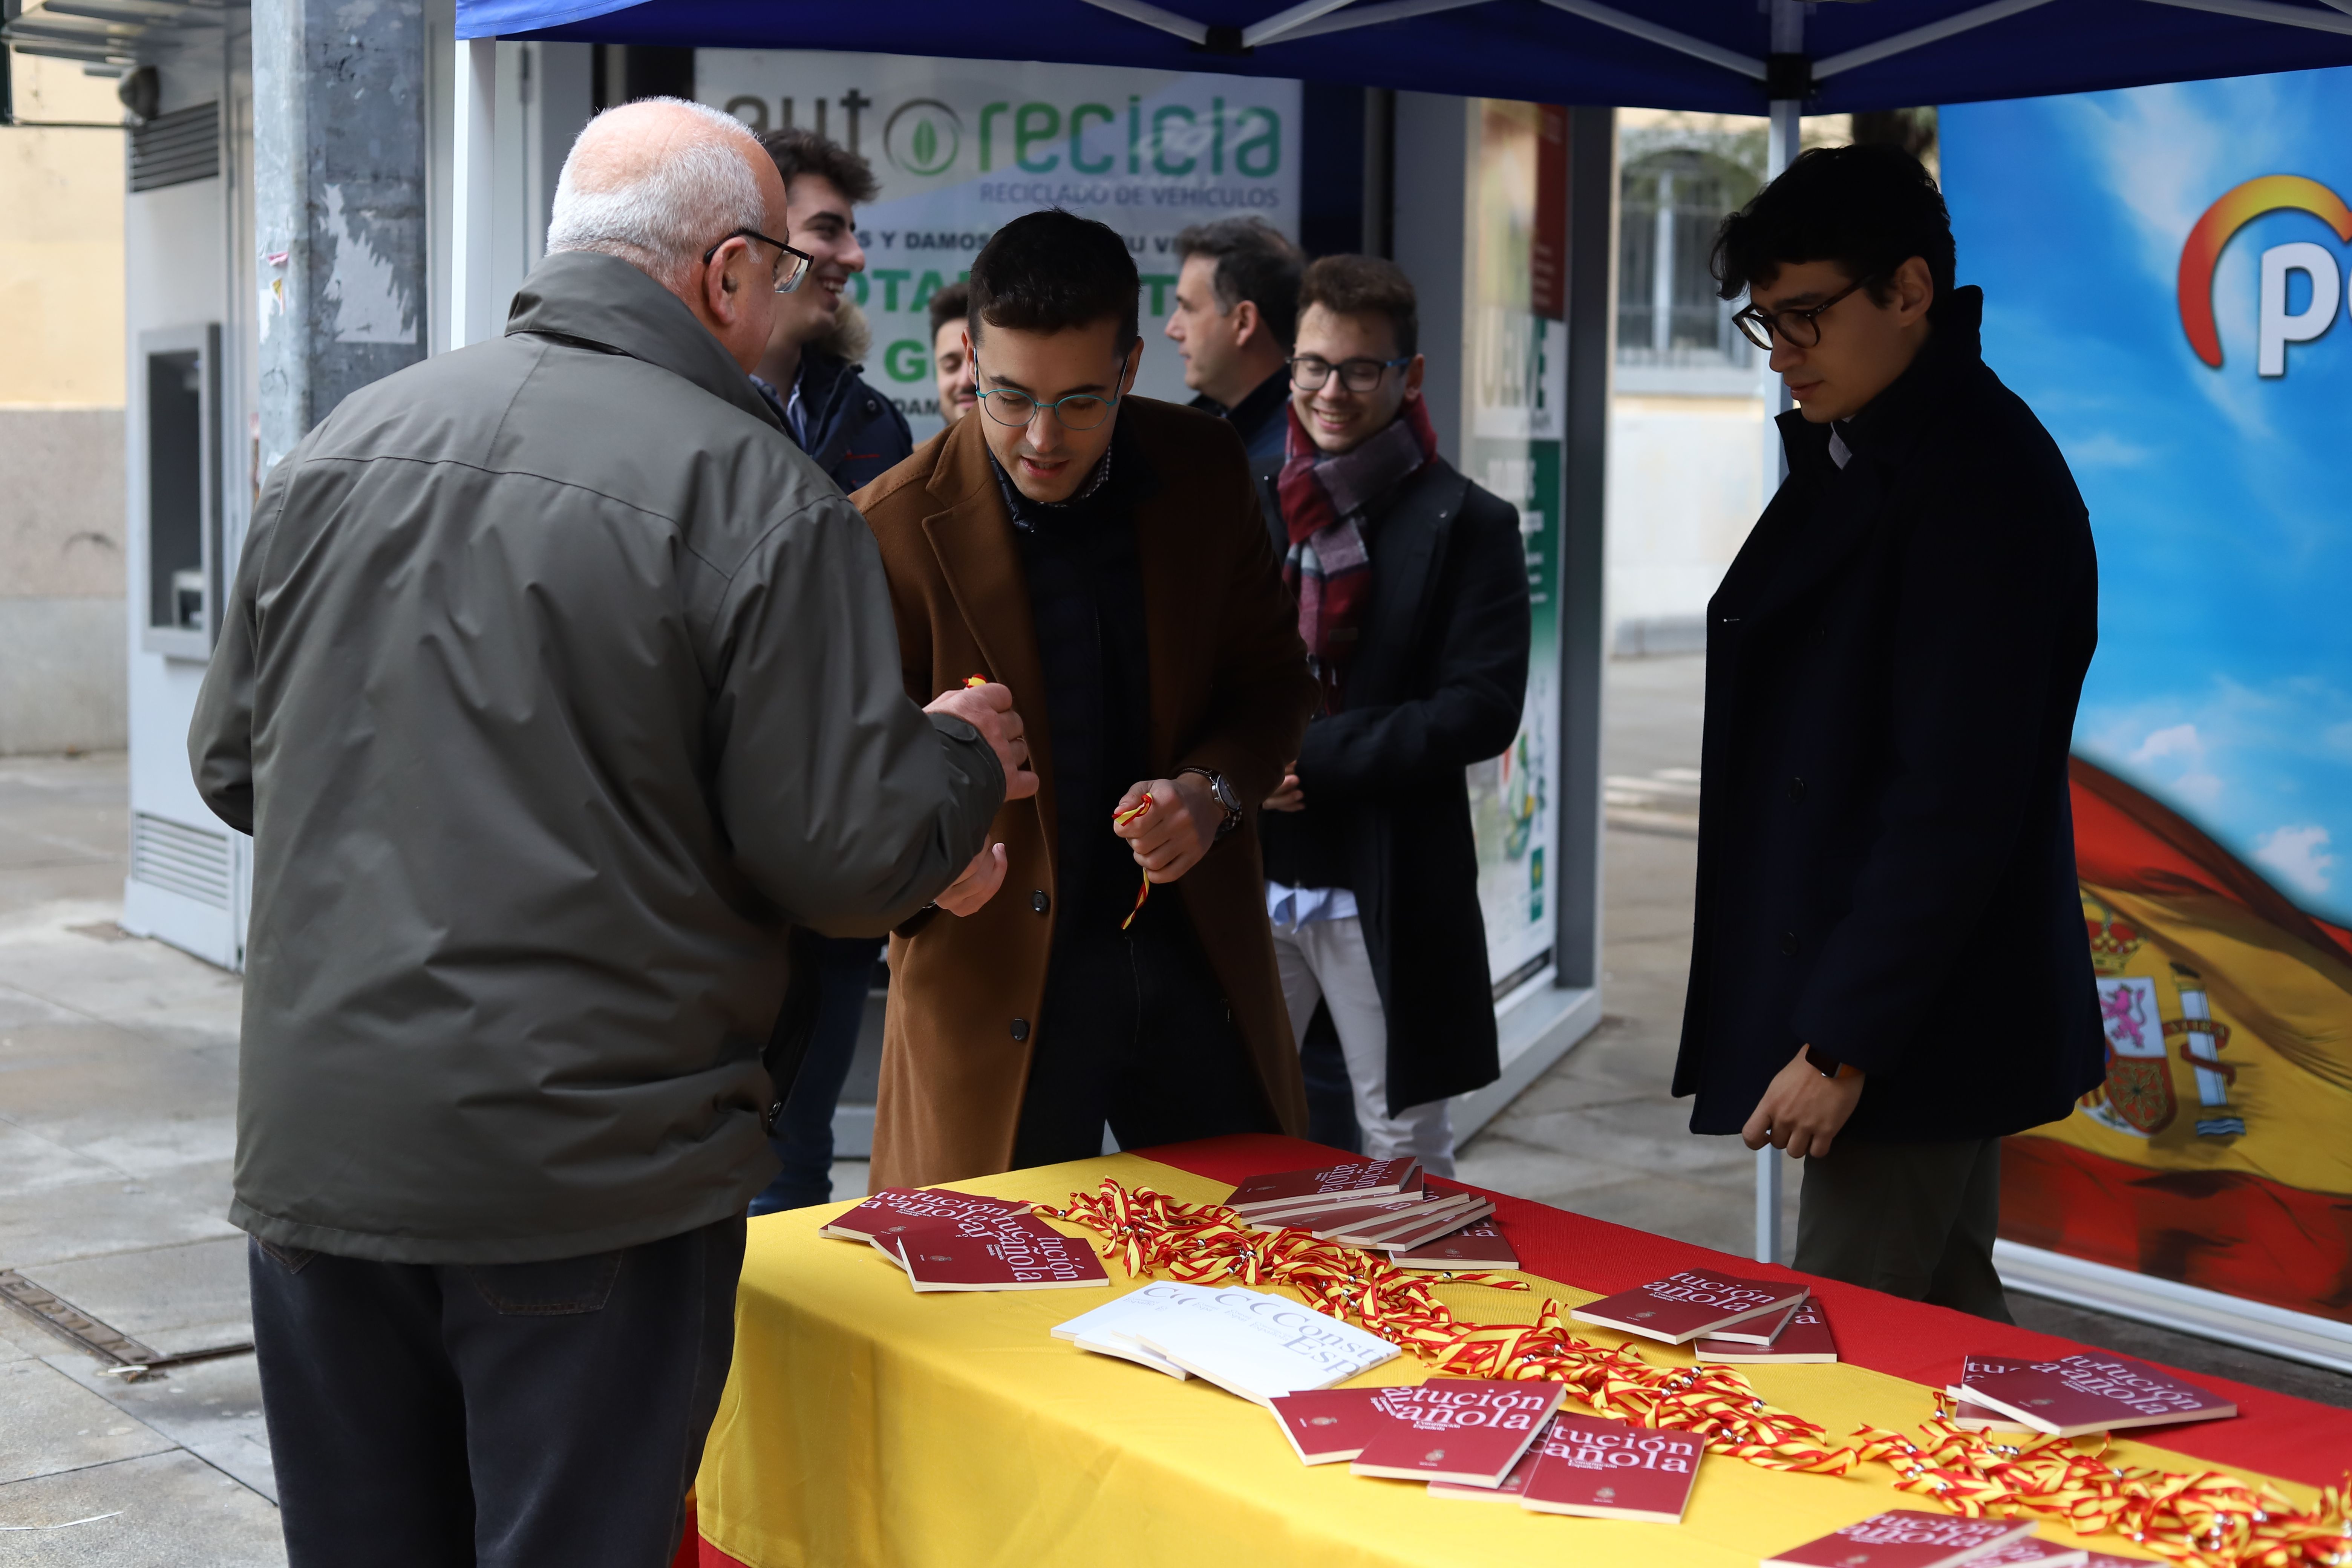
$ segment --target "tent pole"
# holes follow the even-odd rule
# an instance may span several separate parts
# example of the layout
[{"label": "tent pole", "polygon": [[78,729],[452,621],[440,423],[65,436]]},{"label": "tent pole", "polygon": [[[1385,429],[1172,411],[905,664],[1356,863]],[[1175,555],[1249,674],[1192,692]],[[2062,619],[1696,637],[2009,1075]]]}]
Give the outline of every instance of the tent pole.
[{"label": "tent pole", "polygon": [[[1779,1262],[1782,1248],[1781,1207],[1785,1166],[1781,1152],[1768,1144],[1756,1152],[1754,1258],[1759,1261]],[[1785,457],[1775,420],[1790,406],[1785,383],[1769,370],[1768,354],[1759,366],[1765,418],[1761,431],[1762,494],[1768,502],[1786,478]],[[1779,177],[1801,150],[1802,98],[1780,98],[1769,102],[1767,181]],[[1804,53],[1804,7],[1801,0],[1770,0],[1770,47],[1773,57],[1801,58]]]},{"label": "tent pole", "polygon": [[456,42],[451,208],[449,349],[457,349],[494,337],[498,324],[491,321],[491,237],[494,219],[494,144],[496,94],[496,39],[462,37]]}]

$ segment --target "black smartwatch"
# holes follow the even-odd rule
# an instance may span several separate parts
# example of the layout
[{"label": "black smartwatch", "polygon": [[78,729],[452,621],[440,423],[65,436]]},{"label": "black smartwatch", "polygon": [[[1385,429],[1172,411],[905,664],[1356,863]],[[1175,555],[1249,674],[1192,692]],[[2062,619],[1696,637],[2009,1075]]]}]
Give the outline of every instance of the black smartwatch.
[{"label": "black smartwatch", "polygon": [[1807,1062],[1825,1078],[1835,1079],[1841,1075],[1842,1064],[1815,1046],[1808,1045],[1805,1054]]},{"label": "black smartwatch", "polygon": [[1197,773],[1208,781],[1213,795],[1223,814],[1213,841],[1220,841],[1241,825],[1243,811],[1236,794],[1223,775],[1206,768],[1189,767],[1180,770],[1180,774]]}]

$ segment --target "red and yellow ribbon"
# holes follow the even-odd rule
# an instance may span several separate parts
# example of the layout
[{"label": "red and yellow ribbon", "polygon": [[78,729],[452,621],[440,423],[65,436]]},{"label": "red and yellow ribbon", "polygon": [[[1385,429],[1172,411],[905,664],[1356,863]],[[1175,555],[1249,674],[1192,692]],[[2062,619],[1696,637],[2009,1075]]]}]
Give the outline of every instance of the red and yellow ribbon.
[{"label": "red and yellow ribbon", "polygon": [[[1148,793],[1134,805],[1114,813],[1114,826],[1123,826],[1139,820],[1151,810],[1154,803],[1151,795]],[[1150,875],[1146,870],[1135,904],[1120,926],[1121,931],[1127,930],[1143,907],[1151,885]]]},{"label": "red and yellow ribbon", "polygon": [[2111,1533],[2173,1563],[2201,1568],[2336,1568],[2352,1565],[2352,1474],[2305,1510],[2269,1483],[2252,1484],[2219,1471],[2180,1472],[2109,1463],[2105,1437],[2092,1443],[1969,1432],[1951,1425],[1946,1397],[1916,1437],[1868,1426],[1840,1446],[1818,1425],[1768,1405],[1737,1369],[1722,1365],[1653,1366],[1629,1343],[1602,1348],[1572,1335],[1559,1303],[1547,1298],[1531,1323],[1462,1324],[1434,1294],[1434,1282],[1528,1290],[1525,1281],[1486,1271],[1430,1275],[1297,1229],[1258,1232],[1220,1205],[1189,1205],[1107,1178],[1094,1194],[1073,1194],[1067,1206],[1037,1205],[1035,1213],[1094,1230],[1132,1279],[1166,1274],[1195,1284],[1223,1280],[1289,1286],[1328,1316],[1353,1320],[1442,1373],[1470,1377],[1555,1381],[1602,1417],[1702,1435],[1709,1450],[1768,1469],[1843,1476],[1868,1461],[1895,1468],[1897,1487],[1962,1516],[2047,1517],[2083,1537]]}]

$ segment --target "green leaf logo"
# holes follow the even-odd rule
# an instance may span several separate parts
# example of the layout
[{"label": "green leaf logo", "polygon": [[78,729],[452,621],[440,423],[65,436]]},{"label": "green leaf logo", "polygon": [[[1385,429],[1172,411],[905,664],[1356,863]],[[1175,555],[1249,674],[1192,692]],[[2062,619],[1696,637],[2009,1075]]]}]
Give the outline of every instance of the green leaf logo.
[{"label": "green leaf logo", "polygon": [[905,101],[892,111],[884,129],[884,151],[889,162],[905,173],[919,177],[935,176],[953,167],[961,149],[961,130],[960,118],[951,107],[936,99],[917,99]]}]

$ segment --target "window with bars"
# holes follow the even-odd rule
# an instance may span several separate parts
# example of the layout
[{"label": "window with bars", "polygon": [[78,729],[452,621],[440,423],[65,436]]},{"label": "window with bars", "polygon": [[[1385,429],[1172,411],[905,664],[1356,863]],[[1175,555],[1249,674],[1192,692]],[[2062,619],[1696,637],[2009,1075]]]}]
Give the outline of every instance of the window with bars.
[{"label": "window with bars", "polygon": [[1622,174],[1617,324],[1619,363],[1627,364],[1700,367],[1746,365],[1751,353],[1730,323],[1735,303],[1718,300],[1708,263],[1716,232],[1724,216],[1752,195],[1755,180],[1735,163],[1696,151],[1668,151],[1629,162]]}]

